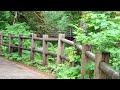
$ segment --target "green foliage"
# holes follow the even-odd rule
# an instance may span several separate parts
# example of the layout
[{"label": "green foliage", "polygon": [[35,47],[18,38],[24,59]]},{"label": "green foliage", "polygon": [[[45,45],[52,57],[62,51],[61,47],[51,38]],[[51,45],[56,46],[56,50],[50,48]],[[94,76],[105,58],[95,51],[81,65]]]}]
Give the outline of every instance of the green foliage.
[{"label": "green foliage", "polygon": [[37,65],[37,69],[41,71],[43,71],[49,73],[50,73],[50,69],[49,71],[48,69],[46,66],[42,66],[38,65],[40,66]]},{"label": "green foliage", "polygon": [[3,53],[5,57],[14,61],[21,62],[25,61],[29,61],[29,54],[30,56],[29,52],[25,51],[23,51],[23,53],[22,57],[19,57],[18,53],[13,53],[9,54],[5,52]]},{"label": "green foliage", "polygon": [[60,79],[79,79],[81,75],[80,74],[80,66],[72,67],[66,66],[68,65],[61,64],[56,68],[55,73],[59,80]]},{"label": "green foliage", "polygon": [[27,36],[31,34],[29,31],[29,26],[26,26],[28,25],[24,22],[25,23],[16,23],[12,25],[7,25],[5,29],[5,30],[0,31],[1,34],[2,32],[6,34],[7,35],[12,34],[17,35],[22,34]]},{"label": "green foliage", "polygon": [[45,18],[45,22],[46,30],[50,31],[49,32],[48,35],[49,33],[54,34],[52,32],[56,31],[54,32],[58,33],[65,33],[69,28],[69,24],[74,24],[79,22],[81,16],[81,12],[79,11],[45,11],[44,14]]},{"label": "green foliage", "polygon": [[64,13],[68,16],[71,23],[71,24],[75,24],[80,22],[80,20],[82,13],[81,11],[67,11]]},{"label": "green foliage", "polygon": [[[49,42],[48,45],[48,52],[57,53],[57,44],[56,43],[54,44]],[[57,59],[51,56],[48,56],[48,59],[50,63],[50,66],[55,67],[55,60]]]},{"label": "green foliage", "polygon": [[11,11],[0,11],[0,30],[4,30],[7,25],[12,24],[12,23],[13,19],[12,21],[13,17],[13,15],[9,12]]},{"label": "green foliage", "polygon": [[91,79],[92,78],[93,80],[94,72],[94,62],[90,62],[90,63],[84,66],[85,71],[86,70],[89,70],[89,75],[85,74],[87,75],[84,75],[84,79]]},{"label": "green foliage", "polygon": [[8,47],[4,46],[2,46],[2,52],[4,53],[8,51]]},{"label": "green foliage", "polygon": [[117,23],[116,23],[113,21],[114,19],[110,17],[110,14],[102,13],[95,12],[93,13],[94,12],[90,13],[92,12],[88,13],[84,15],[83,14],[83,18],[81,18],[81,22],[85,22],[87,25],[86,30],[85,28],[87,34],[88,33],[92,32],[96,33],[106,30],[110,30],[111,28],[111,30],[115,29],[117,29],[115,30],[120,29],[120,25]]},{"label": "green foliage", "polygon": [[57,52],[57,43],[54,44],[49,42],[48,45],[49,48],[48,49],[49,52]]},{"label": "green foliage", "polygon": [[23,17],[24,18],[19,18],[19,21],[22,22],[26,22],[30,27],[32,31],[32,32],[36,33],[40,36],[44,35],[42,34],[47,34],[47,32],[49,31],[45,30],[45,19],[43,13],[43,11],[19,11],[19,15]]},{"label": "green foliage", "polygon": [[38,63],[42,62],[43,59],[41,54],[39,53],[35,53],[35,62],[39,62]]},{"label": "green foliage", "polygon": [[[0,33],[4,33],[5,35],[14,34],[16,36],[20,35],[18,34],[24,34],[22,35],[29,36],[31,34],[30,31],[30,27],[24,22],[22,23],[18,22],[12,25],[13,19],[14,18],[11,12],[9,11],[0,11],[0,30],[1,28]],[[18,40],[16,39],[14,39],[14,44],[17,45],[18,45]],[[23,43],[25,44],[25,47],[27,43],[29,47],[30,43],[30,41],[28,42]],[[8,44],[9,40],[7,40],[9,39],[5,40],[5,43]]]},{"label": "green foliage", "polygon": [[80,55],[77,54],[77,52],[74,47],[66,47],[64,53],[65,51],[66,56],[68,56],[70,60],[70,62],[80,63]]},{"label": "green foliage", "polygon": [[120,26],[119,22],[115,22],[117,21],[113,18],[112,17],[111,12],[110,14],[106,13],[96,12],[92,13],[90,12],[88,13],[83,15],[82,19],[81,20],[82,22],[83,20],[86,25],[85,29],[84,27],[85,32],[81,32],[81,30],[79,26],[74,32],[77,36],[74,38],[76,38],[76,42],[79,44],[92,44],[93,48],[92,49],[94,53],[97,51],[107,51],[111,53],[110,59],[110,63],[113,68],[117,70],[120,70],[119,66],[120,64],[120,57],[118,56],[120,53],[120,48],[115,45],[119,42],[120,38]]},{"label": "green foliage", "polygon": [[[1,30],[0,33],[4,33],[6,35],[12,34],[16,36],[19,36],[17,35],[22,34],[24,36],[30,36],[31,34],[30,29],[29,31],[29,26],[26,25],[26,23],[16,23],[13,25],[7,25],[5,29],[6,30]],[[31,44],[31,40],[25,40],[24,42],[23,40],[23,45],[24,47],[28,47],[29,46],[30,48]],[[18,39],[14,38],[16,39],[13,39],[14,45],[18,45],[18,41],[19,43]],[[5,41],[7,45],[9,43],[9,39],[8,39],[6,40]]]},{"label": "green foliage", "polygon": [[113,48],[106,49],[111,53],[110,56],[110,67],[111,65],[114,69],[119,71],[120,69],[119,65],[120,67],[120,47],[118,48],[113,47]]},{"label": "green foliage", "polygon": [[[67,15],[66,16],[65,11],[46,11],[45,13],[44,11],[45,18],[45,22],[46,28],[50,33],[50,31],[64,32],[68,26],[68,25],[70,22]],[[51,33],[52,33],[53,32],[51,32]]]}]

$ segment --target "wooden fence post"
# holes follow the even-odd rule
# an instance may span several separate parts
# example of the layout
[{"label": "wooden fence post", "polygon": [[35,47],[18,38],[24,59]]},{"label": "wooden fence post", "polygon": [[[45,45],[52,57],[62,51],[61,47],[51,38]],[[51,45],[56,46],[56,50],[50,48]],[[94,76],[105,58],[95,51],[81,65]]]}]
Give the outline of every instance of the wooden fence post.
[{"label": "wooden fence post", "polygon": [[13,34],[10,34],[9,37],[9,54],[13,52],[13,46],[12,48],[13,42],[13,37],[12,39]]},{"label": "wooden fence post", "polygon": [[5,44],[4,43],[4,33],[2,33],[1,36],[1,45]]},{"label": "wooden fence post", "polygon": [[23,41],[22,43],[23,39],[21,38],[22,34],[20,34],[18,38],[19,38],[19,43],[18,50],[18,54],[21,58],[22,54],[22,47],[21,49],[22,45]]},{"label": "wooden fence post", "polygon": [[76,63],[75,65],[75,62],[71,62],[71,66],[74,67],[75,67]]},{"label": "wooden fence post", "polygon": [[1,37],[0,48],[0,55],[2,55],[2,50],[3,38],[3,33],[1,33]]},{"label": "wooden fence post", "polygon": [[48,35],[43,35],[43,55],[42,53],[43,59],[43,63],[44,67],[46,65],[48,65],[48,57],[45,53],[49,52],[48,51],[48,42],[47,42],[44,40],[48,38]]},{"label": "wooden fence post", "polygon": [[33,50],[35,49],[35,40],[34,39],[37,35],[36,34],[32,34],[32,38],[31,41],[32,39],[31,46],[31,51],[30,60],[32,60],[33,62],[35,53]]},{"label": "wooden fence post", "polygon": [[64,39],[65,38],[65,34],[59,34],[58,41],[57,56],[56,66],[59,66],[57,65],[62,63],[62,58],[59,56],[62,55],[64,54],[64,43],[60,40],[63,38]]},{"label": "wooden fence post", "polygon": [[95,57],[95,61],[94,74],[94,79],[106,79],[107,77],[105,73],[101,70],[99,64],[100,66],[100,62],[104,62],[109,63],[109,61],[110,53],[108,52],[96,52]]},{"label": "wooden fence post", "polygon": [[5,34],[1,33],[1,46],[3,43],[3,37],[4,39],[3,35]]},{"label": "wooden fence post", "polygon": [[2,50],[3,38],[3,34],[1,33],[0,39],[1,37],[0,46],[0,55],[2,55]]},{"label": "wooden fence post", "polygon": [[81,79],[84,79],[84,75],[89,74],[89,70],[85,70],[85,66],[90,63],[90,59],[87,57],[85,53],[87,52],[85,51],[91,51],[91,45],[85,44],[87,45],[83,45],[82,48],[82,54],[81,67]]}]

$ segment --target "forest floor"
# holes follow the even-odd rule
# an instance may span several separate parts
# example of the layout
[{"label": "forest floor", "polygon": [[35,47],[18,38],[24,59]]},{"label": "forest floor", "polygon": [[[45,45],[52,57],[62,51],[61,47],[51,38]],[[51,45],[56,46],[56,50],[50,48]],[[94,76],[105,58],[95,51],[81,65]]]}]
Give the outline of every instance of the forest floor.
[{"label": "forest floor", "polygon": [[4,57],[0,57],[0,79],[55,79],[55,77],[53,75],[43,72],[37,70],[36,68],[24,65],[23,63],[20,63],[5,59]]}]

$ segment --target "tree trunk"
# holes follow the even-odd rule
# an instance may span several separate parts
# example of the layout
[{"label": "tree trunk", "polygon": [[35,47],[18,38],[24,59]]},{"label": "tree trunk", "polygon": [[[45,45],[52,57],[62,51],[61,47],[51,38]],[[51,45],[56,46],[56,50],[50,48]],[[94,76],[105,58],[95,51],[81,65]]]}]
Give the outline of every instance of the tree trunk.
[{"label": "tree trunk", "polygon": [[13,24],[15,24],[17,20],[18,12],[16,10],[13,22]]}]

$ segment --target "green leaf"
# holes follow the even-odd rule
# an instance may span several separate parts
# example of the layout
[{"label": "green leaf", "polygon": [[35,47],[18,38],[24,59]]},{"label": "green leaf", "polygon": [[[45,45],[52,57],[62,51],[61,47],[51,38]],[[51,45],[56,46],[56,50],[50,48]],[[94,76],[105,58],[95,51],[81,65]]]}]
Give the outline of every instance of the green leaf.
[{"label": "green leaf", "polygon": [[99,29],[99,26],[94,26],[95,30]]}]

